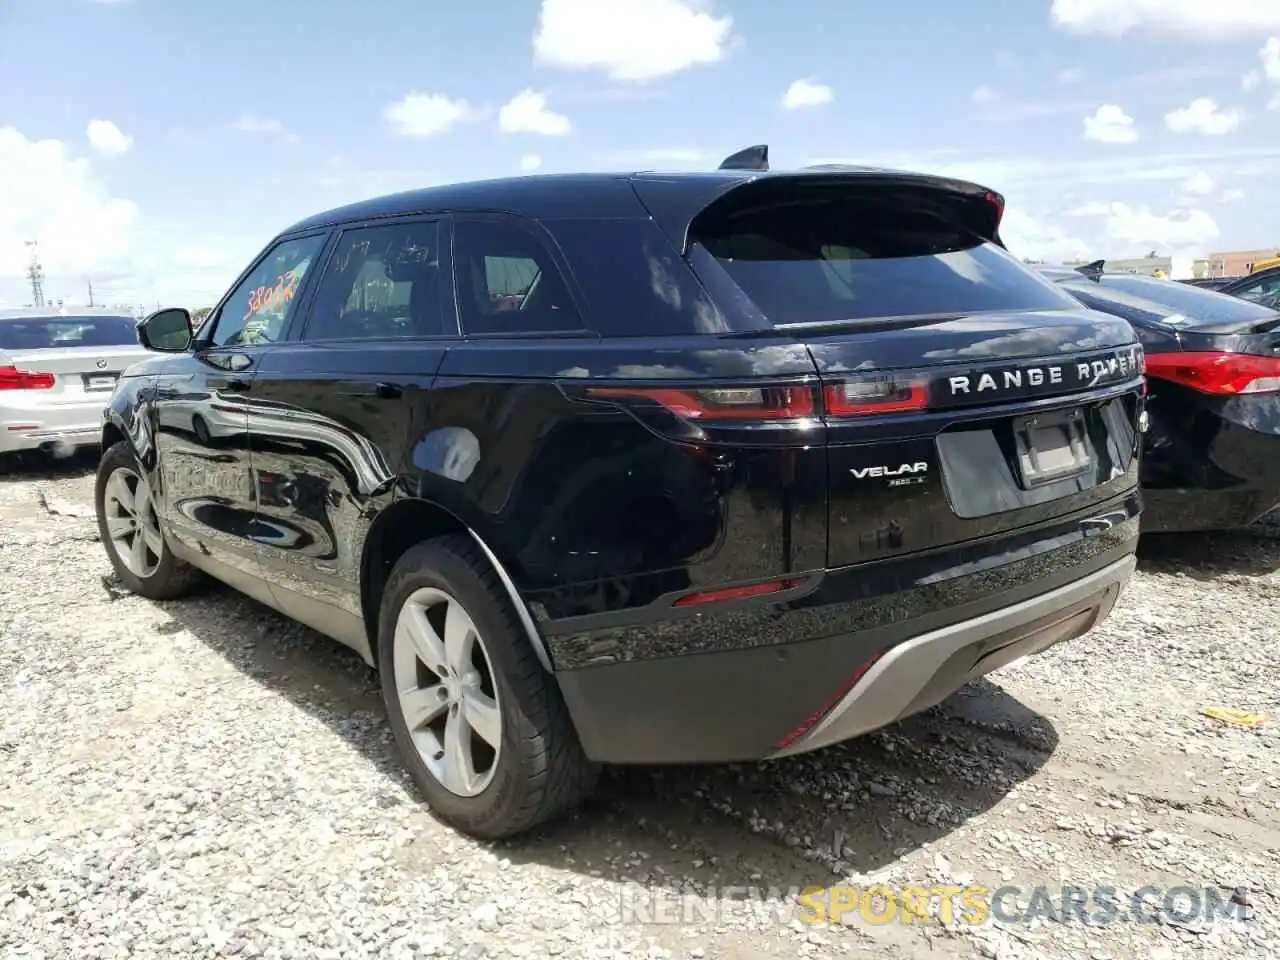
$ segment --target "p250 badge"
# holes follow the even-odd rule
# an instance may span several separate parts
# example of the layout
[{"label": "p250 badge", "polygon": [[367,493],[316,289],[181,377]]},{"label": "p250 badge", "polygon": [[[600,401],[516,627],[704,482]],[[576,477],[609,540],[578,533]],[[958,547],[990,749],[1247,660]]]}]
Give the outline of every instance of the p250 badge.
[{"label": "p250 badge", "polygon": [[901,486],[924,483],[928,469],[928,462],[902,463],[897,466],[873,466],[850,469],[851,474],[857,479],[886,479],[889,486]]}]

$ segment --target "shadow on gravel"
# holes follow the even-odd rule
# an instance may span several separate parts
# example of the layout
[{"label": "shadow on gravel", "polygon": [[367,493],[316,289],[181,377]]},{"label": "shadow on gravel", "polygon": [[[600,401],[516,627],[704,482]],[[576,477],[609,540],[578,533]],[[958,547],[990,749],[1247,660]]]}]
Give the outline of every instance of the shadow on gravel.
[{"label": "shadow on gravel", "polygon": [[44,480],[61,479],[79,476],[92,472],[96,469],[100,454],[96,448],[83,448],[63,457],[34,451],[16,453],[0,454],[0,481]]},{"label": "shadow on gravel", "polygon": [[1238,531],[1185,534],[1147,534],[1142,537],[1139,548],[1139,569],[1148,573],[1183,575],[1202,581],[1211,582],[1225,575],[1266,576],[1280,570],[1280,526],[1258,527]]},{"label": "shadow on gravel", "polygon": [[[500,844],[504,857],[671,891],[684,890],[689,884],[791,888],[832,882],[836,854],[844,870],[873,871],[924,845],[943,838],[962,823],[991,809],[1048,760],[1058,743],[1053,726],[992,683],[981,680],[933,710],[885,731],[817,753],[768,763],[696,767],[607,769],[595,796],[575,814],[521,841]],[[162,605],[175,622],[251,678],[324,722],[394,782],[418,796],[405,774],[385,721],[376,677],[353,652],[215,583],[189,600]]]}]

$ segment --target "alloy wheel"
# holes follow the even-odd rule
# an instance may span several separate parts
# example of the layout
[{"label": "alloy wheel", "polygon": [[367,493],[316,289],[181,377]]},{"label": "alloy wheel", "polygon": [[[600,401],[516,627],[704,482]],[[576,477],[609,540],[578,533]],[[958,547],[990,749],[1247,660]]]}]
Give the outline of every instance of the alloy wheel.
[{"label": "alloy wheel", "polygon": [[103,509],[107,531],[117,556],[129,572],[142,579],[152,576],[159,565],[164,546],[149,485],[139,474],[125,467],[119,467],[110,476],[105,486]]},{"label": "alloy wheel", "polygon": [[502,725],[498,691],[492,666],[482,637],[462,603],[443,590],[427,586],[411,593],[398,614],[393,641],[394,686],[411,740],[429,772],[444,788],[461,797],[473,797],[484,791],[492,780],[501,751]]}]

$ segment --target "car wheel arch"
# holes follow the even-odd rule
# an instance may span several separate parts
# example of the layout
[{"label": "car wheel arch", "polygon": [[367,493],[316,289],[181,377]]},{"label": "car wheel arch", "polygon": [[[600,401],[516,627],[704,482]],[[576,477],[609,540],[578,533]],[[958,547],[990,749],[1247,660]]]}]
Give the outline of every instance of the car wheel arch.
[{"label": "car wheel arch", "polygon": [[374,520],[365,539],[360,568],[360,592],[362,613],[371,651],[376,663],[377,653],[379,610],[383,592],[394,564],[410,549],[427,540],[452,534],[466,534],[474,540],[502,583],[519,621],[542,666],[549,672],[553,669],[545,644],[507,566],[483,537],[451,511],[430,499],[413,498],[396,501],[380,512]]}]

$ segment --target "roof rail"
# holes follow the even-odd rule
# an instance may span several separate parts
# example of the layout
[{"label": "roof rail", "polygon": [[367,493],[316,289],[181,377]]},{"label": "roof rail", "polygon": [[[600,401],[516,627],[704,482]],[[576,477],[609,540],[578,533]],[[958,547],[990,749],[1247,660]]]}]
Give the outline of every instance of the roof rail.
[{"label": "roof rail", "polygon": [[729,156],[719,165],[718,170],[740,170],[769,171],[768,157],[769,149],[766,143],[745,148]]}]

